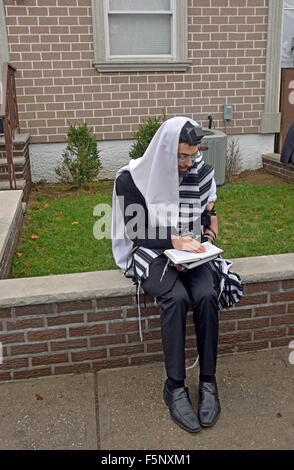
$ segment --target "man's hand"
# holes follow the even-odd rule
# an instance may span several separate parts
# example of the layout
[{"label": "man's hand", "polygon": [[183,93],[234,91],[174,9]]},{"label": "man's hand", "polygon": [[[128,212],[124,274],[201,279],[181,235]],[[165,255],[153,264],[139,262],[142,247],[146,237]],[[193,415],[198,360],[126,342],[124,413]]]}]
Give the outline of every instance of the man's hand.
[{"label": "man's hand", "polygon": [[205,252],[206,250],[204,246],[202,245],[197,241],[191,237],[183,237],[172,235],[171,238],[172,244],[175,249],[187,251],[197,253]]},{"label": "man's hand", "polygon": [[187,267],[186,269],[184,266],[177,264],[171,264],[171,266],[175,267],[178,271],[183,272],[187,271]]}]

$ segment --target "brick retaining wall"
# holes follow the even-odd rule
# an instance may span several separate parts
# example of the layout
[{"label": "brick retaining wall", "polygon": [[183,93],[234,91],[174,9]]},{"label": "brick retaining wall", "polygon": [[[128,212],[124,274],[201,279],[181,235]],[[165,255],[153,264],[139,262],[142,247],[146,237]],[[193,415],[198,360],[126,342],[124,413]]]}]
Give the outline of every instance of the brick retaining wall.
[{"label": "brick retaining wall", "polygon": [[[160,329],[159,307],[154,305],[152,297],[146,297],[146,308],[141,296],[142,329],[144,342],[140,342],[138,327],[136,296],[134,295],[92,298],[69,301],[58,301],[39,304],[8,306],[0,308],[0,340],[3,346],[3,363],[0,367],[0,381],[95,370],[106,368],[134,365],[163,360]],[[240,353],[287,346],[294,337],[294,279],[283,279],[278,281],[253,282],[244,284],[245,295],[235,307],[227,311],[221,311],[220,316],[219,354]],[[186,348],[187,362],[192,363],[197,355],[194,329],[191,312],[188,314]]]},{"label": "brick retaining wall", "polygon": [[15,253],[15,249],[17,244],[20,231],[22,226],[23,220],[23,208],[21,204],[18,207],[11,225],[11,228],[8,239],[5,244],[5,247],[1,255],[0,260],[0,279],[6,278],[10,275],[11,269],[11,265],[13,257]]},{"label": "brick retaining wall", "polygon": [[280,154],[269,154],[267,155],[262,155],[263,167],[266,172],[277,176],[286,182],[294,185],[294,166],[291,164],[280,163]]},{"label": "brick retaining wall", "polygon": [[[10,275],[12,258],[13,258],[18,240],[23,221],[24,208],[22,202],[23,194],[22,190],[5,190],[0,192],[0,270],[0,279],[5,279]],[[1,301],[1,287],[0,289],[0,303]]]}]

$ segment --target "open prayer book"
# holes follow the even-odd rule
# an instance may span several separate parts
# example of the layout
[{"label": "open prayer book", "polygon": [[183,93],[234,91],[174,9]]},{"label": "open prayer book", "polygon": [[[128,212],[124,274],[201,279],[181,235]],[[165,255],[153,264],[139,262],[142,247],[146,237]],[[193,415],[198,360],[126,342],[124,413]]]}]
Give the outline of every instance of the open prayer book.
[{"label": "open prayer book", "polygon": [[224,251],[208,242],[203,242],[202,244],[206,249],[206,251],[201,253],[194,253],[186,251],[174,249],[169,249],[164,251],[165,255],[175,264],[179,264],[183,266],[188,269],[190,269],[212,260],[218,256],[218,255]]}]

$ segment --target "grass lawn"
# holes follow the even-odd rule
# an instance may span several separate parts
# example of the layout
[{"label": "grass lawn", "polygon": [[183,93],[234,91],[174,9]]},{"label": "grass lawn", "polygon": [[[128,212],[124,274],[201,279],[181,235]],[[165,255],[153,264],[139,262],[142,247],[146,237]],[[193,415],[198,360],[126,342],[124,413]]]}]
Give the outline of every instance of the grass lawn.
[{"label": "grass lawn", "polygon": [[[63,185],[36,185],[32,191],[19,241],[12,264],[12,278],[116,269],[111,250],[111,240],[95,240],[93,233],[93,227],[98,218],[93,215],[93,209],[99,202],[111,205],[113,184],[111,180],[90,184],[88,189],[79,190],[69,189]],[[266,178],[258,185],[252,179],[235,178],[234,183],[218,188],[218,200],[216,206],[219,223],[219,237],[216,245],[224,249],[223,257],[232,258],[294,252],[293,228],[294,200],[294,186],[276,181],[268,183]]]}]

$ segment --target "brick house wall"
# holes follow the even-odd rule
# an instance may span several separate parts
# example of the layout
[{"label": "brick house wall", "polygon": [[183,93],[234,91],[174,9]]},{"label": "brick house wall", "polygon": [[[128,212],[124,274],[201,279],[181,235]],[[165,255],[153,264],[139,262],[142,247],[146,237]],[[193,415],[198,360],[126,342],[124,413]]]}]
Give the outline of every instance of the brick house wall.
[{"label": "brick house wall", "polygon": [[31,143],[64,143],[69,124],[86,121],[93,128],[99,142],[129,140],[140,122],[148,117],[161,115],[162,109],[166,109],[167,117],[186,115],[196,120],[204,127],[208,126],[207,115],[212,114],[216,129],[224,130],[223,104],[234,104],[234,116],[232,133],[237,135],[258,134],[260,130],[260,120],[264,107],[268,6],[268,0],[188,0],[188,57],[191,63],[186,72],[98,72],[92,65],[94,56],[91,0],[27,0],[17,3],[13,0],[4,0],[9,47],[10,62],[17,67],[17,91],[21,128],[31,134]]},{"label": "brick house wall", "polygon": [[16,4],[13,0],[4,0],[10,53],[10,62],[17,67],[17,90],[21,127],[31,133],[31,142],[63,142],[69,122],[87,121],[93,127],[99,140],[130,139],[138,123],[151,115],[160,115],[162,108],[166,108],[168,118],[177,115],[189,115],[206,127],[208,114],[212,114],[217,128],[224,129],[222,105],[227,103],[236,105],[233,133],[259,133],[260,114],[263,110],[267,21],[267,0],[188,0],[188,41],[189,59],[192,63],[187,72],[171,73],[160,72],[154,73],[135,72],[127,73],[99,73],[92,67],[93,53],[93,34],[91,0],[24,0]]}]

